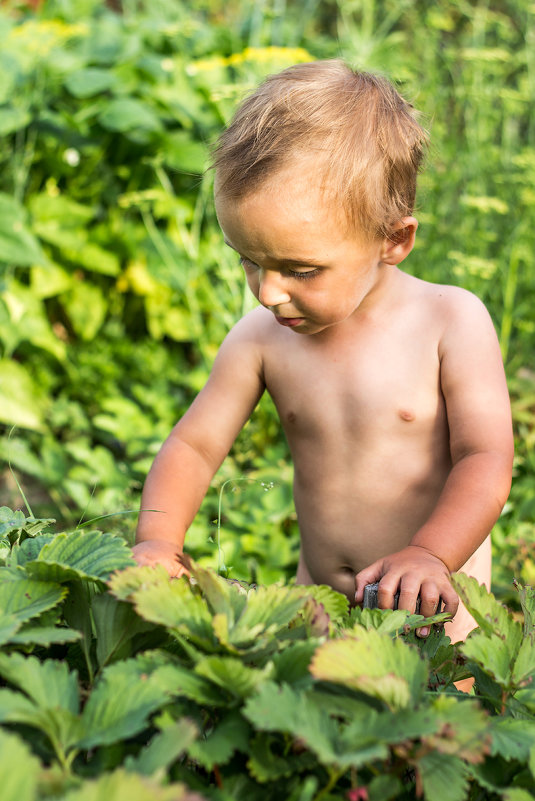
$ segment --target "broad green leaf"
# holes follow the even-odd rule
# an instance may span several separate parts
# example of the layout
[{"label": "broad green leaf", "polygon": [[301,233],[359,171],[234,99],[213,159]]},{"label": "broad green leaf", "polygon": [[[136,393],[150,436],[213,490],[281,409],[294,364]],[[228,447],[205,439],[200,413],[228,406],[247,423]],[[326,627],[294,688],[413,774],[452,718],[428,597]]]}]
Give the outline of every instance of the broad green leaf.
[{"label": "broad green leaf", "polygon": [[79,694],[77,673],[69,671],[68,664],[62,661],[49,659],[42,661],[33,656],[25,657],[17,652],[10,655],[0,654],[0,674],[8,681],[21,690],[39,707],[43,709],[57,708],[66,710],[73,714],[77,714],[79,709]]},{"label": "broad green leaf", "polygon": [[185,172],[202,174],[207,166],[208,152],[203,143],[193,139],[189,132],[180,130],[173,132],[167,135],[162,145],[165,162],[171,169]]},{"label": "broad green leaf", "polygon": [[301,681],[310,682],[309,666],[313,655],[320,642],[320,640],[312,639],[287,644],[285,648],[279,652],[273,655],[272,660],[275,670],[275,678],[279,681],[283,681],[288,684],[293,684]]},{"label": "broad green leaf", "polygon": [[23,741],[17,736],[0,731],[0,784],[2,801],[34,801],[37,797],[37,788],[41,765]]},{"label": "broad green leaf", "polygon": [[485,756],[490,752],[491,736],[489,718],[487,714],[480,706],[477,700],[473,698],[464,698],[460,703],[455,697],[451,697],[444,694],[435,694],[432,699],[430,709],[426,712],[433,717],[435,724],[435,731],[421,739],[433,750],[445,754],[462,757],[465,761],[474,764],[482,761]]},{"label": "broad green leaf", "polygon": [[182,718],[172,725],[165,728],[152,738],[149,744],[144,747],[135,758],[130,756],[125,762],[125,768],[129,771],[149,776],[162,769],[168,770],[169,768],[193,742],[197,736],[198,732],[196,725],[186,718]]},{"label": "broad green leaf", "polygon": [[128,567],[110,576],[108,584],[111,593],[119,600],[131,600],[136,592],[151,586],[169,583],[169,575],[163,566],[159,565],[153,566],[136,566]]},{"label": "broad green leaf", "polygon": [[201,763],[206,769],[210,770],[216,765],[225,765],[237,750],[247,752],[249,746],[250,726],[238,713],[231,713],[212,731],[206,739],[198,739],[189,746],[188,752],[191,757]]},{"label": "broad green leaf", "polygon": [[460,758],[445,754],[430,752],[421,757],[418,761],[418,771],[423,789],[425,801],[465,801],[467,795],[468,781],[466,767]]},{"label": "broad green leaf", "polygon": [[16,636],[16,633],[22,625],[20,621],[13,615],[4,615],[6,614],[0,616],[0,646],[13,641],[13,637]]},{"label": "broad green leaf", "polygon": [[218,649],[212,625],[212,617],[203,598],[198,595],[194,595],[186,578],[172,580],[168,580],[142,587],[131,595],[137,612],[144,619],[168,627],[175,636],[184,636],[193,643],[205,648],[209,652]]},{"label": "broad green leaf", "polygon": [[535,588],[528,586],[522,586],[515,581],[515,585],[518,592],[524,619],[524,636],[526,637],[534,632],[535,632]]},{"label": "broad green leaf", "polygon": [[113,87],[117,80],[114,74],[110,70],[106,70],[90,67],[84,69],[80,69],[73,72],[68,75],[65,81],[65,85],[71,94],[78,98],[85,98],[105,91]]},{"label": "broad green leaf", "polygon": [[224,693],[228,693],[241,700],[251,695],[262,682],[272,677],[273,667],[270,663],[262,670],[244,665],[240,660],[232,657],[216,656],[210,656],[203,659],[195,666],[195,673],[207,679],[221,688]]},{"label": "broad green leaf", "polygon": [[502,797],[503,801],[532,801],[535,797],[534,795],[526,790],[519,787],[511,787],[502,792]]},{"label": "broad green leaf", "polygon": [[9,643],[17,645],[36,645],[46,647],[53,644],[70,643],[79,640],[82,636],[80,632],[69,628],[44,626],[40,627],[33,626],[24,628],[9,638]]},{"label": "broad green leaf", "polygon": [[59,534],[54,537],[53,541],[43,547],[36,560],[28,562],[25,567],[28,574],[39,579],[57,580],[61,582],[76,579],[90,579],[104,582],[113,571],[132,565],[134,561],[125,540],[120,537],[98,531],[88,531],[76,530],[69,534]]},{"label": "broad green leaf", "polygon": [[104,127],[110,130],[122,132],[127,132],[141,128],[153,131],[157,131],[161,129],[161,124],[158,118],[150,106],[138,100],[131,98],[120,98],[109,101],[99,116],[99,120]]},{"label": "broad green leaf", "polygon": [[0,261],[18,266],[30,266],[34,264],[46,264],[46,258],[37,239],[28,227],[26,211],[13,197],[4,193],[0,193]]},{"label": "broad green leaf", "polygon": [[[108,310],[108,301],[101,289],[94,284],[80,280],[73,284],[69,291],[61,296],[61,302],[67,313],[71,324],[76,333],[84,340],[88,341],[94,338],[104,321]],[[76,252],[81,255],[82,250]]]},{"label": "broad green leaf", "polygon": [[82,713],[82,722],[84,733],[77,746],[86,749],[101,745],[106,745],[135,736],[147,726],[150,715],[169,701],[169,695],[152,676],[145,676],[138,671],[138,666],[133,659],[105,668],[96,686],[91,693]]},{"label": "broad green leaf", "polygon": [[100,667],[118,659],[130,656],[129,649],[130,640],[137,634],[148,629],[150,625],[138,617],[130,604],[119,601],[108,594],[102,594],[94,597],[92,604],[92,610],[97,641],[96,650],[97,661]]},{"label": "broad green leaf", "polygon": [[179,664],[169,664],[157,668],[154,673],[154,681],[165,691],[171,695],[188,698],[203,706],[228,707],[228,697],[216,686],[204,678],[196,674],[190,669]]},{"label": "broad green leaf", "polygon": [[207,602],[209,607],[213,614],[225,614],[231,626],[243,610],[247,602],[247,594],[240,586],[228,581],[222,577],[217,575],[214,570],[203,568],[192,560],[188,560],[188,568],[197,582],[201,591]]},{"label": "broad green leaf", "polygon": [[62,797],[62,801],[202,801],[202,796],[192,797],[183,785],[174,783],[164,787],[147,777],[128,772],[123,769],[119,769],[111,773],[106,773],[97,779],[85,781],[81,787],[68,792]]},{"label": "broad green leaf", "polygon": [[24,366],[12,360],[2,359],[0,363],[0,422],[35,431],[45,431],[44,416],[46,405],[36,384]]},{"label": "broad green leaf", "polygon": [[492,744],[490,752],[494,755],[498,755],[507,760],[515,760],[526,763],[535,744],[535,725],[533,721],[529,720],[498,717],[491,719]]},{"label": "broad green leaf", "polygon": [[5,689],[0,689],[0,722],[24,724],[36,728],[45,734],[49,739],[54,748],[59,747],[65,754],[80,736],[80,725],[79,718],[71,713],[68,709],[50,706],[47,708],[39,706],[21,693]]},{"label": "broad green leaf", "polygon": [[530,682],[535,676],[535,629],[528,635],[526,635],[518,651],[514,664],[512,675],[512,679],[515,685],[521,686]]},{"label": "broad green leaf", "polygon": [[427,683],[427,666],[417,650],[399,639],[395,640],[376,631],[354,627],[350,636],[326,642],[317,649],[310,666],[310,671],[315,678],[342,684],[366,693],[382,700],[392,708],[403,708],[420,700]]},{"label": "broad green leaf", "polygon": [[509,641],[496,634],[489,634],[481,629],[477,629],[469,635],[467,639],[460,647],[461,652],[464,656],[473,661],[496,682],[503,688],[510,688],[512,681],[512,671],[517,649],[512,650],[509,645]]},{"label": "broad green leaf", "polygon": [[54,535],[48,534],[38,534],[37,536],[25,539],[19,545],[15,545],[12,550],[11,563],[23,566],[29,561],[32,561],[37,558],[44,545],[50,542],[54,539]]},{"label": "broad green leaf", "polygon": [[19,510],[15,511],[6,506],[2,506],[0,509],[0,537],[4,537],[13,532],[19,532],[25,526],[26,518],[23,512]]},{"label": "broad green leaf", "polygon": [[310,752],[298,753],[292,752],[285,756],[281,756],[273,752],[273,747],[280,749],[280,738],[260,731],[248,746],[249,758],[247,762],[247,766],[250,772],[259,782],[264,783],[283,778],[289,778],[299,772],[310,771],[314,769],[316,761],[314,756]]},{"label": "broad green leaf", "polygon": [[11,133],[25,128],[32,120],[31,114],[26,109],[14,106],[3,106],[0,110],[0,136],[5,137]]},{"label": "broad green leaf", "polygon": [[312,596],[318,603],[322,604],[332,623],[336,624],[341,622],[346,616],[348,612],[349,604],[348,600],[346,596],[336,591],[331,587],[327,585],[310,585],[304,586],[296,585],[296,589],[302,590],[305,595]]},{"label": "broad green leaf", "polygon": [[403,787],[402,783],[398,777],[390,774],[383,774],[373,778],[368,787],[368,801],[395,801],[395,799],[402,797]]},{"label": "broad green leaf", "polygon": [[367,719],[355,720],[355,725],[346,731],[340,723],[330,717],[323,705],[315,699],[313,694],[296,691],[288,686],[278,686],[270,682],[265,682],[259,689],[258,693],[247,700],[243,708],[243,714],[259,731],[286,732],[291,734],[315,753],[322,764],[359,767],[377,759],[385,759],[388,753],[387,744],[367,732]]},{"label": "broad green leaf", "polygon": [[459,596],[484,633],[490,636],[494,635],[506,641],[513,656],[520,645],[522,638],[522,625],[514,619],[506,607],[499,603],[493,594],[489,592],[485,586],[478,583],[476,579],[463,573],[459,573],[452,576],[452,583]]},{"label": "broad green leaf", "polygon": [[58,584],[34,580],[30,578],[24,578],[0,581],[0,614],[14,615],[19,621],[24,622],[38,616],[43,612],[54,607],[64,599],[67,591]]}]

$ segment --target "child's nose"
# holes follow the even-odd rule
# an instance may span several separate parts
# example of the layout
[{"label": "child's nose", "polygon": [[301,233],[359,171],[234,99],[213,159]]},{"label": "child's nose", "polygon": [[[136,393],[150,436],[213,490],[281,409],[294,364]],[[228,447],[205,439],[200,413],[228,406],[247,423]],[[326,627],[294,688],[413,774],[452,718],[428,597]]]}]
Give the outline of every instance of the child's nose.
[{"label": "child's nose", "polygon": [[261,304],[267,307],[273,307],[290,301],[291,297],[284,285],[285,283],[284,278],[279,272],[272,270],[262,270],[259,279],[258,298]]}]

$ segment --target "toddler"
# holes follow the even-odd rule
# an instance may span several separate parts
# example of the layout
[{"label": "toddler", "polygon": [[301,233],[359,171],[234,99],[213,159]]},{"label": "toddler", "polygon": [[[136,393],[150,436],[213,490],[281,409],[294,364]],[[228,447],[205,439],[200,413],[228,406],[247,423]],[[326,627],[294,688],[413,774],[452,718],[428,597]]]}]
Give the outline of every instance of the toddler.
[{"label": "toddler", "polygon": [[509,494],[513,452],[510,407],[499,346],[490,317],[479,299],[459,287],[430,284],[398,269],[414,245],[418,223],[413,215],[416,181],[427,138],[412,107],[382,77],[352,70],[337,60],[297,65],[269,78],[241,105],[215,151],[215,205],[226,244],[238,254],[249,287],[260,305],[238,322],[223,342],[207,384],[165,442],[147,478],[141,502],[141,511],[134,553],[139,564],[162,563],[173,577],[184,571],[176,557],[210,482],[264,391],[272,396],[288,441],[295,468],[294,496],[301,538],[297,583],[326,583],[359,604],[366,584],[379,581],[379,606],[389,608],[399,590],[399,606],[412,612],[420,595],[422,615],[433,615],[441,600],[453,619],[446,629],[453,641],[462,640],[475,625],[450,585],[449,574],[461,570],[490,584],[490,532]]}]

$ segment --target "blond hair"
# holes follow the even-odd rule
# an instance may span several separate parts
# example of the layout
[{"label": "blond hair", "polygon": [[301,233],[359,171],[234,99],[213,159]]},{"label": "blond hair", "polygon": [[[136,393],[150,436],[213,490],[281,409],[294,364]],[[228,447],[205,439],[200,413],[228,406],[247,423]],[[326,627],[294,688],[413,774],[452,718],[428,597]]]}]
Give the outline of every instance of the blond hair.
[{"label": "blond hair", "polygon": [[322,187],[328,198],[339,205],[351,225],[370,236],[391,236],[398,221],[413,212],[417,174],[421,165],[428,136],[417,120],[417,113],[386,79],[371,73],[354,71],[337,59],[296,65],[269,77],[239,107],[230,125],[221,135],[214,152],[213,164],[217,173],[218,191],[228,197],[241,198],[256,190],[263,182],[300,155],[312,155],[320,171]]}]

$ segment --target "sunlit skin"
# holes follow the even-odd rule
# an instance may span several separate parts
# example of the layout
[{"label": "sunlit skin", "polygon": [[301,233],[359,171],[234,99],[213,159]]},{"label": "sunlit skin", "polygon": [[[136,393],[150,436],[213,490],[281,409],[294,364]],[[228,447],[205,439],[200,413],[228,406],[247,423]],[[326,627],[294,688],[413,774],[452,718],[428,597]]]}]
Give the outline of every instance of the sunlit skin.
[{"label": "sunlit skin", "polygon": [[176,556],[213,476],[265,389],[272,396],[288,441],[295,468],[294,495],[301,537],[298,583],[327,583],[359,604],[365,584],[380,580],[379,601],[382,608],[392,607],[394,594],[400,590],[400,607],[413,611],[419,594],[422,614],[433,615],[441,598],[447,611],[456,617],[447,629],[454,642],[463,638],[476,624],[461,607],[448,579],[451,572],[462,569],[488,585],[490,578],[490,547],[488,535],[505,502],[510,486],[513,444],[509,403],[500,352],[491,320],[478,298],[459,288],[429,284],[397,269],[413,247],[418,222],[411,216],[398,221],[393,237],[370,239],[352,230],[314,181],[314,165],[299,161],[241,200],[230,199],[216,189],[216,211],[227,244],[237,252],[252,292],[261,305],[239,322],[224,341],[207,384],[167,440],[148,475],[141,508],[165,511],[141,513],[135,553],[140,564],[164,563],[172,576],[182,573]]}]

